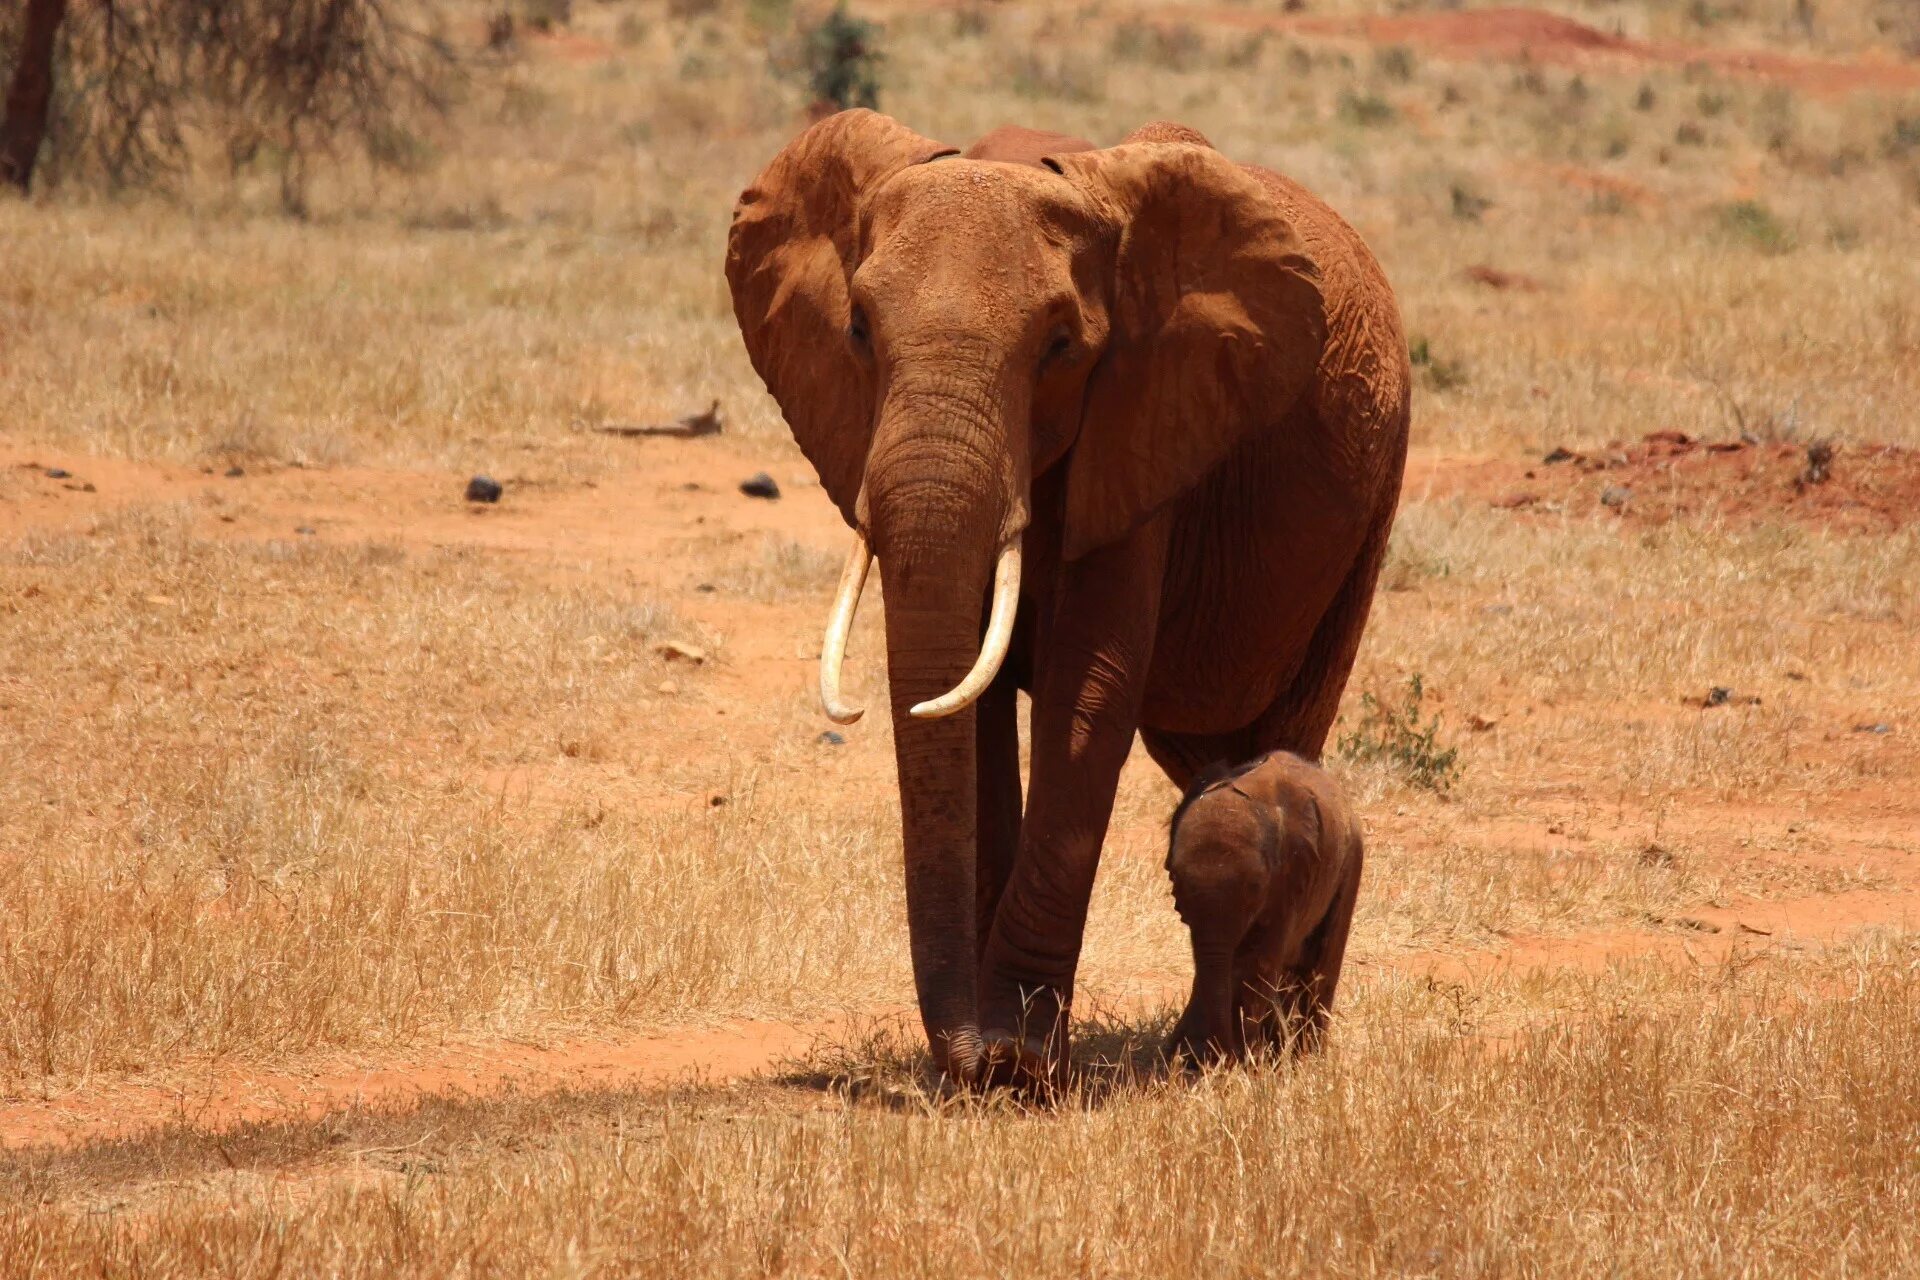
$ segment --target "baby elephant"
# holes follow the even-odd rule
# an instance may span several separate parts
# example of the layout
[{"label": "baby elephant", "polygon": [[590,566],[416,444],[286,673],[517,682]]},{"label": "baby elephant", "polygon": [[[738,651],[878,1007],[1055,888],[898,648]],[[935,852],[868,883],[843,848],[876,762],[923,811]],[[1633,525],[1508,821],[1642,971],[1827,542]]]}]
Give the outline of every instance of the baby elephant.
[{"label": "baby elephant", "polygon": [[1169,1055],[1183,1054],[1195,1062],[1246,1055],[1262,1045],[1306,1051],[1318,1046],[1332,1005],[1361,876],[1363,855],[1359,825],[1335,782],[1324,771],[1283,750],[1231,767],[1215,765],[1196,779],[1172,816],[1168,862],[1178,912],[1191,931],[1195,968],[1192,997],[1168,1045]]}]

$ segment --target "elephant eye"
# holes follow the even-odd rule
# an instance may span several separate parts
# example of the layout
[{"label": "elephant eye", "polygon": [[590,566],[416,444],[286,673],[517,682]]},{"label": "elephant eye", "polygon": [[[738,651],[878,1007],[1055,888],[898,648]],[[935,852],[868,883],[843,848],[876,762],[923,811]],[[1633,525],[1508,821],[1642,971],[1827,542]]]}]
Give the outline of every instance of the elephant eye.
[{"label": "elephant eye", "polygon": [[1072,348],[1071,336],[1063,330],[1056,333],[1050,341],[1042,357],[1042,365],[1053,363],[1068,355]]},{"label": "elephant eye", "polygon": [[866,348],[870,340],[867,320],[863,310],[857,304],[852,310],[847,330],[848,339],[857,347]]}]

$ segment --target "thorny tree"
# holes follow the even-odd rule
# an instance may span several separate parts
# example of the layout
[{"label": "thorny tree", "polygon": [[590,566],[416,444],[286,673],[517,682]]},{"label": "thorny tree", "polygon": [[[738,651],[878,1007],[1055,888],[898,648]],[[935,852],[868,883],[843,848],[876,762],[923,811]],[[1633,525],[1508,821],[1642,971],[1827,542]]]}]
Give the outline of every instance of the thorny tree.
[{"label": "thorny tree", "polygon": [[180,174],[206,148],[237,169],[266,159],[278,167],[283,203],[301,211],[311,158],[354,147],[375,164],[406,163],[407,120],[416,112],[443,113],[460,67],[451,46],[431,29],[404,19],[392,0],[28,0],[24,10],[0,21],[0,72],[11,59],[4,119],[0,119],[0,181],[26,192],[38,166],[97,177],[113,188],[149,184]]}]

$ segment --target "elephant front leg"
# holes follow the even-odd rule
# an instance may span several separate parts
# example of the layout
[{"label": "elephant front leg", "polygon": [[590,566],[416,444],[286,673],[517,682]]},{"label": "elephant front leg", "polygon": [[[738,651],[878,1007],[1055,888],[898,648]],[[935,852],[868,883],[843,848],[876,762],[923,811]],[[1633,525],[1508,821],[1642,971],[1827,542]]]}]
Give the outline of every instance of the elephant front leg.
[{"label": "elephant front leg", "polygon": [[1024,1085],[1062,1083],[1067,1062],[1069,1010],[1090,896],[1120,774],[1131,749],[1151,660],[1165,556],[1165,521],[1156,519],[1118,543],[1063,566],[1054,607],[1037,648],[1031,723],[1030,782],[1018,853],[987,942],[980,979],[980,1015],[991,1081]]}]

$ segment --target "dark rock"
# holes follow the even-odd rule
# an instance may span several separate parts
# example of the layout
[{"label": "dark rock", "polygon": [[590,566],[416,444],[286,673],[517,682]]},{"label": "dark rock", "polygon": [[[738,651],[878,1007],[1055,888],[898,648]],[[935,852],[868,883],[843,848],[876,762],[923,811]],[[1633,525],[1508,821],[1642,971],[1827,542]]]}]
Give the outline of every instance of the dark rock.
[{"label": "dark rock", "polygon": [[72,473],[64,468],[52,467],[45,470],[44,474],[46,478],[57,480],[71,478]]},{"label": "dark rock", "polygon": [[847,740],[844,735],[836,731],[830,730],[822,732],[816,740],[820,743],[832,746],[840,746],[845,744]]},{"label": "dark rock", "polygon": [[315,536],[317,531],[311,526],[303,525],[295,528],[296,535],[305,536]]},{"label": "dark rock", "polygon": [[1806,466],[1797,479],[1796,486],[1803,489],[1809,486],[1823,484],[1828,480],[1836,450],[1832,442],[1816,441],[1806,447]]},{"label": "dark rock", "polygon": [[465,490],[465,497],[467,501],[475,503],[497,503],[503,495],[503,488],[499,482],[484,474],[477,474],[471,478]]},{"label": "dark rock", "polygon": [[710,594],[716,591],[715,584],[704,582],[696,585],[695,589],[697,593]]},{"label": "dark rock", "polygon": [[1858,724],[1853,728],[1856,733],[1865,733],[1877,735],[1884,735],[1891,732],[1893,726],[1884,722],[1870,722]]},{"label": "dark rock", "polygon": [[1557,446],[1543,457],[1543,462],[1550,465],[1558,464],[1577,460],[1580,455],[1562,446]]},{"label": "dark rock", "polygon": [[242,477],[246,474],[243,468],[237,464],[228,468],[224,474],[228,478],[237,478]]},{"label": "dark rock", "polygon": [[760,472],[739,484],[740,492],[751,497],[773,500],[780,498],[780,490],[774,479],[767,472]]},{"label": "dark rock", "polygon": [[1730,688],[1722,686],[1715,686],[1710,689],[1703,702],[1704,707],[1712,707],[1725,705],[1731,700],[1732,692]]},{"label": "dark rock", "polygon": [[1601,503],[1610,508],[1624,508],[1630,501],[1632,497],[1632,490],[1625,486],[1613,485],[1604,489],[1600,496]]}]

